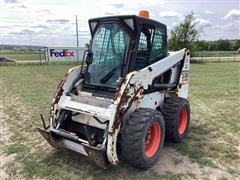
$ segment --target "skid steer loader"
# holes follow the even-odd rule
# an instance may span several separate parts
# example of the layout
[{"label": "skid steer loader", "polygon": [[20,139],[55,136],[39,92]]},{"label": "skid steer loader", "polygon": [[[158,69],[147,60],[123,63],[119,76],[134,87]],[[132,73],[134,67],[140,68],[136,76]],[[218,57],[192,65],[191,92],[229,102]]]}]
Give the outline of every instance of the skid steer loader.
[{"label": "skid steer loader", "polygon": [[165,140],[177,143],[182,141],[187,136],[190,117],[190,107],[188,101],[188,89],[190,52],[185,49],[172,53],[168,53],[167,48],[167,29],[165,25],[149,18],[149,11],[140,11],[139,16],[133,15],[115,16],[90,19],[89,24],[92,39],[90,48],[84,52],[83,63],[81,66],[70,69],[58,86],[52,101],[49,118],[49,125],[47,126],[42,115],[43,127],[38,129],[42,136],[47,140],[49,144],[58,149],[69,149],[87,156],[94,161],[99,166],[105,168],[111,164],[117,165],[119,159],[123,159],[133,166],[142,169],[150,167],[155,163],[160,153],[162,147]]}]

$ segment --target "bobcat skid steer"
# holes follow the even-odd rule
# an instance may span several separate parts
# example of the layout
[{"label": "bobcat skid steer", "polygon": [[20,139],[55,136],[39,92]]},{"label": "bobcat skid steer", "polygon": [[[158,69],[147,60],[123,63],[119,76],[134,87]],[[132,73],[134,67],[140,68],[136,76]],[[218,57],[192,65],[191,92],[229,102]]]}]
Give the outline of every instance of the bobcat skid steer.
[{"label": "bobcat skid steer", "polygon": [[154,164],[161,153],[161,149],[165,140],[177,143],[182,141],[187,136],[190,117],[190,107],[188,101],[188,89],[190,52],[185,49],[172,53],[168,53],[167,48],[167,29],[165,25],[154,20],[148,18],[148,11],[140,11],[139,15],[128,15],[96,18],[88,20],[92,39],[89,50],[85,50],[83,65],[70,69],[59,85],[52,101],[49,118],[49,124],[48,128],[42,115],[43,128],[38,128],[39,132],[48,142],[52,146],[59,149],[69,149],[82,154],[90,158],[98,165],[104,168],[111,164],[116,165],[121,158],[135,167],[144,169],[150,167]]}]

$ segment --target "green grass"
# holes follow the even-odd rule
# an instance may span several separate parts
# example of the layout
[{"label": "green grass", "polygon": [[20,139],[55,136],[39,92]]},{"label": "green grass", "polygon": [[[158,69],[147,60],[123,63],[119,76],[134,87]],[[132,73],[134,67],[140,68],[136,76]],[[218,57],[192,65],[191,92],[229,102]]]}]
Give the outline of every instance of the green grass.
[{"label": "green grass", "polygon": [[8,155],[23,152],[21,151],[26,151],[30,149],[28,148],[24,145],[19,143],[14,143],[12,144],[11,144],[7,146],[5,151]]},{"label": "green grass", "polygon": [[[77,58],[76,60],[66,61],[59,61],[51,62],[47,62],[47,60],[45,60],[44,52],[41,52],[39,55],[39,52],[16,52],[18,53],[12,52],[5,52],[0,51],[0,56],[4,56],[17,61],[17,63],[25,64],[41,63],[72,63],[77,62]],[[10,64],[11,66],[11,63],[7,63],[7,64]],[[2,63],[5,65],[6,63]],[[41,62],[40,60],[41,58]]]},{"label": "green grass", "polygon": [[13,59],[17,61],[40,61],[40,56],[41,58],[41,60],[44,61],[44,54],[42,53],[39,55],[38,51],[37,53],[32,52],[34,53],[9,53],[1,52],[0,50],[0,56],[5,56],[9,58]]},{"label": "green grass", "polygon": [[[159,174],[151,169],[147,171],[139,171],[122,162],[117,167],[113,166],[106,170],[100,169],[83,157],[74,153],[62,153],[57,151],[43,143],[43,139],[37,132],[35,128],[41,126],[39,115],[41,112],[47,118],[53,93],[67,70],[74,65],[68,64],[57,64],[53,65],[31,66],[0,66],[0,76],[1,94],[0,99],[3,103],[4,112],[9,116],[7,125],[11,133],[10,142],[3,150],[8,154],[16,154],[16,159],[8,165],[8,169],[11,179],[19,179],[19,173],[23,178],[30,179],[112,179],[184,179],[184,175],[171,173]],[[182,144],[166,144],[192,159],[195,162],[204,167],[224,167],[226,171],[237,177],[240,177],[240,168],[238,168],[239,157],[240,131],[240,109],[240,90],[239,63],[208,63],[204,64],[192,64],[190,75],[190,94],[189,98],[191,106],[191,123],[189,136]],[[174,159],[176,165],[181,163],[181,159]],[[191,177],[196,177],[193,173]]]}]

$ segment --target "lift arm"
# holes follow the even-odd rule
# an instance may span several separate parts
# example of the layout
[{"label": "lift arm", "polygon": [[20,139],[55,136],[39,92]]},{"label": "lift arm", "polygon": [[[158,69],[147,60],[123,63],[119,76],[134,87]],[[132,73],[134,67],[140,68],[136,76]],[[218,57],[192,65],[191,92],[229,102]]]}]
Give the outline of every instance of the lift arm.
[{"label": "lift arm", "polygon": [[150,65],[144,68],[137,73],[133,76],[130,82],[130,84],[136,84],[134,83],[141,84],[141,87],[142,85],[144,89],[148,89],[149,85],[151,85],[154,78],[162,74],[181,61],[185,58],[187,54],[187,50],[185,49],[183,49],[173,54]]}]

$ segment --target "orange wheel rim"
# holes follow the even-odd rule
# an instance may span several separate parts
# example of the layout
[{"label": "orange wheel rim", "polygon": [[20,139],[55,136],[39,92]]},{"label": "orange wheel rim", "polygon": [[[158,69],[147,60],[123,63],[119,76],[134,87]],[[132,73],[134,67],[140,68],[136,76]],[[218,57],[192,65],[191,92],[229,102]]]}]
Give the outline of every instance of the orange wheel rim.
[{"label": "orange wheel rim", "polygon": [[161,139],[161,130],[160,126],[158,122],[153,122],[151,126],[149,128],[147,132],[147,134],[145,138],[144,146],[144,150],[147,157],[153,157],[156,152],[159,146]]},{"label": "orange wheel rim", "polygon": [[180,115],[178,123],[178,132],[180,135],[184,134],[185,131],[187,126],[188,117],[188,113],[186,108],[183,108],[180,113]]}]

